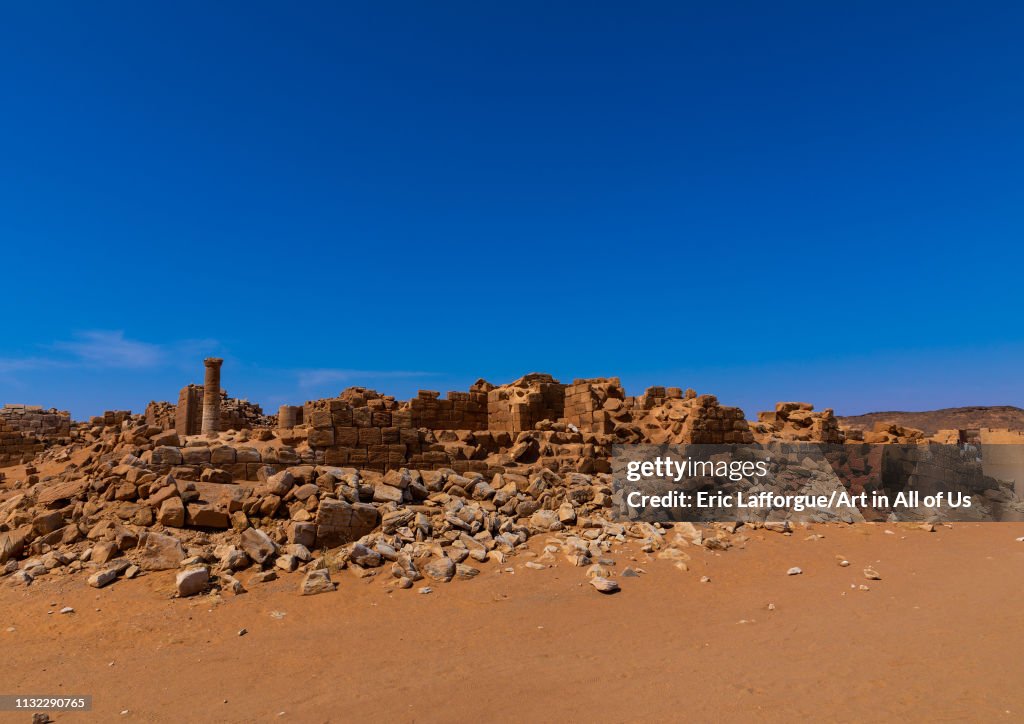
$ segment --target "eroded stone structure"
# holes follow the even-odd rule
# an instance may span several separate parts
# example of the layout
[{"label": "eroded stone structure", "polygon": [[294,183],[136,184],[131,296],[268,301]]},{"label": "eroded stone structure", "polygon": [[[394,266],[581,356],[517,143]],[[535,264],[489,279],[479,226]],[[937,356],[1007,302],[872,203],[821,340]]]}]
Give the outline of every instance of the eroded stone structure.
[{"label": "eroded stone structure", "polygon": [[0,422],[6,423],[8,430],[29,433],[38,438],[46,440],[65,438],[70,434],[71,426],[71,420],[70,413],[66,411],[59,411],[55,408],[45,409],[39,406],[18,404],[5,404],[0,410]]},{"label": "eroded stone structure", "polygon": [[44,442],[31,433],[22,431],[12,428],[6,420],[0,418],[0,466],[13,465],[28,461],[45,448]]},{"label": "eroded stone structure", "polygon": [[203,390],[203,401],[201,434],[217,433],[221,428],[220,412],[221,401],[220,378],[220,370],[223,360],[219,358],[206,358],[204,362],[205,368],[205,376]]}]

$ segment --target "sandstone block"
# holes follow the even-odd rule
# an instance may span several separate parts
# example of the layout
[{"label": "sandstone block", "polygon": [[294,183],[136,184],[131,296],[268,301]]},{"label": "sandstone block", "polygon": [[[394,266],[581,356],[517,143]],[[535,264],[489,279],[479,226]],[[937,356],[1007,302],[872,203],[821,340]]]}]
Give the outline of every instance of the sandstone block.
[{"label": "sandstone block", "polygon": [[205,591],[209,583],[209,570],[204,566],[195,566],[187,569],[177,574],[176,579],[176,589],[179,597],[188,597]]},{"label": "sandstone block", "polygon": [[373,531],[378,524],[378,511],[372,505],[360,503],[352,504],[345,501],[330,499],[320,500],[316,518],[316,546],[334,547],[355,540]]}]

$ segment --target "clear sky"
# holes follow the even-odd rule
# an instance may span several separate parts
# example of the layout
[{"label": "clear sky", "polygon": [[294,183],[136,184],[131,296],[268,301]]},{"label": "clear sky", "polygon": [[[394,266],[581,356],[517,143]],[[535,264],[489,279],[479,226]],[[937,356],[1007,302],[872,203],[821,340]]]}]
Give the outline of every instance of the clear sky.
[{"label": "clear sky", "polygon": [[63,407],[79,418],[117,407],[141,411],[150,399],[175,399],[180,386],[202,378],[202,356],[222,355],[224,387],[271,410],[361,384],[405,397],[420,389],[463,389],[480,376],[498,384],[534,370],[562,378],[619,375],[632,394],[651,384],[693,387],[753,413],[783,399],[802,399],[844,413],[975,404],[1024,404],[1021,283],[1024,276],[1024,4],[1017,2],[315,3],[6,2],[0,10],[0,280],[0,401]]}]

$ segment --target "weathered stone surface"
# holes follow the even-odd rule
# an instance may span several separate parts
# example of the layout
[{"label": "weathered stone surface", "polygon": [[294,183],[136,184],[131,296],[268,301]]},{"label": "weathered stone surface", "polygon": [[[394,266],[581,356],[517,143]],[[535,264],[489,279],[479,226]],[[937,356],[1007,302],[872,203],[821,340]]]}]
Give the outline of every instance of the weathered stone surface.
[{"label": "weathered stone surface", "polygon": [[356,564],[365,567],[377,567],[381,565],[383,561],[380,553],[361,544],[356,544],[353,548],[350,555],[350,560]]},{"label": "weathered stone surface", "polygon": [[178,539],[170,536],[153,533],[148,533],[140,543],[141,549],[139,553],[138,565],[143,570],[149,571],[174,569],[178,568],[185,557],[183,547]]},{"label": "weathered stone surface", "polygon": [[338,546],[358,539],[374,530],[378,522],[378,512],[372,505],[360,503],[351,504],[345,501],[328,498],[320,501],[316,517],[316,545],[330,548]]},{"label": "weathered stone surface", "polygon": [[89,481],[83,478],[46,486],[37,497],[37,504],[46,507],[57,507],[82,496],[89,487]]},{"label": "weathered stone surface", "polygon": [[403,499],[404,492],[401,489],[388,485],[381,484],[374,487],[373,501],[383,503],[389,502],[400,503]]},{"label": "weathered stone surface", "polygon": [[114,558],[118,552],[118,546],[113,541],[103,541],[96,544],[93,548],[90,560],[99,564],[105,564]]},{"label": "weathered stone surface", "polygon": [[194,503],[187,506],[187,521],[190,526],[199,527],[225,529],[230,527],[230,518],[226,511],[217,509],[207,504],[198,504]]},{"label": "weathered stone surface", "polygon": [[295,544],[301,544],[307,548],[311,548],[315,547],[316,539],[316,525],[308,522],[291,522],[288,528],[288,541]]},{"label": "weathered stone surface", "polygon": [[178,597],[188,597],[205,591],[209,583],[209,570],[204,566],[194,566],[186,569],[178,573],[176,577],[176,589]]},{"label": "weathered stone surface", "polygon": [[42,536],[61,528],[64,524],[64,519],[61,511],[53,511],[36,516],[32,522],[32,529],[35,534]]},{"label": "weathered stone surface", "polygon": [[300,595],[313,595],[321,593],[332,592],[336,590],[336,584],[331,581],[329,571],[325,569],[317,569],[307,573],[300,585]]},{"label": "weathered stone surface", "polygon": [[615,581],[611,579],[598,576],[590,578],[590,584],[599,592],[607,594],[614,593],[620,590],[619,584]]},{"label": "weathered stone surface", "polygon": [[286,470],[275,474],[268,478],[264,488],[267,493],[273,495],[280,497],[285,495],[295,484],[295,479],[291,472]]},{"label": "weathered stone surface", "polygon": [[244,551],[257,563],[262,564],[272,555],[276,552],[277,546],[269,536],[261,530],[254,528],[248,528],[241,534],[241,545]]},{"label": "weathered stone surface", "polygon": [[96,572],[87,579],[87,583],[94,588],[101,588],[113,582],[118,576],[118,572],[116,568],[110,568]]},{"label": "weathered stone surface", "polygon": [[186,514],[185,507],[180,498],[176,496],[167,498],[161,503],[157,519],[162,525],[175,528],[182,528],[185,524]]},{"label": "weathered stone surface", "polygon": [[447,557],[443,557],[430,562],[423,567],[423,574],[436,581],[447,582],[453,578],[456,572],[456,563]]},{"label": "weathered stone surface", "polygon": [[33,530],[29,524],[7,533],[0,533],[0,565],[20,556],[24,549],[26,540]]}]

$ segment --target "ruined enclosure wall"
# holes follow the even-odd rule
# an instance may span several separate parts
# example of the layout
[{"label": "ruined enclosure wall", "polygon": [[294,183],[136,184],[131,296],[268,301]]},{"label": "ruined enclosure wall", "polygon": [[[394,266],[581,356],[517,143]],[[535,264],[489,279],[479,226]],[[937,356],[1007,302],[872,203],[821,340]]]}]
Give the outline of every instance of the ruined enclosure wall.
[{"label": "ruined enclosure wall", "polygon": [[203,392],[201,386],[189,384],[180,391],[176,409],[174,429],[180,436],[199,434],[201,427],[202,403]]},{"label": "ruined enclosure wall", "polygon": [[[716,397],[708,394],[698,395],[689,390],[683,398],[646,395],[640,399],[640,406],[634,410],[641,438],[629,442],[640,442],[681,444],[685,443],[702,444],[728,444],[753,442],[753,435],[740,408],[720,405]],[[658,400],[658,404],[643,410],[644,399]]]},{"label": "ruined enclosure wall", "polygon": [[117,428],[121,426],[123,422],[131,417],[132,413],[128,410],[107,410],[101,415],[91,417],[89,421],[91,425],[113,428]]},{"label": "ruined enclosure wall", "polygon": [[577,379],[565,389],[564,406],[564,417],[567,424],[574,425],[579,431],[601,434],[608,434],[614,431],[617,418],[621,418],[627,411],[626,396],[618,378],[597,378],[593,379]]},{"label": "ruined enclosure wall", "polygon": [[800,402],[778,402],[774,411],[763,411],[758,413],[758,421],[754,426],[754,431],[763,442],[769,439],[776,440],[833,443],[842,443],[846,437],[840,428],[838,420],[830,408],[816,413],[812,404]]},{"label": "ruined enclosure wall", "polygon": [[566,386],[547,374],[535,373],[523,377],[510,384],[494,388],[488,392],[488,430],[514,433],[533,430],[538,422],[545,420],[557,421],[564,416]]},{"label": "ruined enclosure wall", "polygon": [[409,401],[408,405],[410,426],[416,428],[425,428],[433,430],[482,430],[488,428],[488,414],[487,391],[476,389],[467,392],[449,391],[446,399],[440,399],[440,392],[420,390],[416,398]]},{"label": "ruined enclosure wall", "polygon": [[303,410],[303,406],[285,405],[279,406],[277,425],[281,428],[293,428],[304,423]]},{"label": "ruined enclosure wall", "polygon": [[447,456],[426,456],[423,450],[423,434],[411,426],[411,416],[408,410],[387,410],[384,404],[355,406],[343,398],[308,402],[302,414],[310,428],[307,440],[312,449],[323,452],[325,464],[331,465],[363,467],[375,470],[387,470],[414,464],[428,469],[447,461]]},{"label": "ruined enclosure wall", "polygon": [[16,404],[5,404],[0,410],[0,423],[6,424],[9,431],[24,432],[41,439],[53,439],[70,436],[71,420],[70,413],[66,411],[59,411],[53,408],[46,410],[39,406]]},{"label": "ruined enclosure wall", "polygon": [[163,430],[169,430],[175,428],[175,422],[177,411],[176,406],[170,402],[162,401],[151,401],[147,406],[144,413],[145,420],[148,425],[159,428]]},{"label": "ruined enclosure wall", "polygon": [[42,451],[45,447],[43,441],[31,434],[12,429],[6,421],[0,419],[0,466],[15,465],[29,460],[36,454]]},{"label": "ruined enclosure wall", "polygon": [[[243,399],[230,398],[223,388],[220,392],[220,430],[242,430],[270,424],[271,420],[265,417],[260,406]],[[204,402],[204,386],[191,384],[181,390],[175,412],[173,428],[180,435],[196,435],[201,433]]]}]

